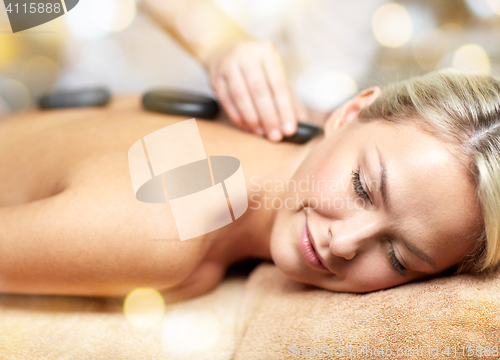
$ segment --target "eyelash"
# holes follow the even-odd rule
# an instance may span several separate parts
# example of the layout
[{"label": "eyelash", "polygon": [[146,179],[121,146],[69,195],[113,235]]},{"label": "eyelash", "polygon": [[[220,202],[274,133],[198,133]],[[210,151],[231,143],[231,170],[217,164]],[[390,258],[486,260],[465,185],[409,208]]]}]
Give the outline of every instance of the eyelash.
[{"label": "eyelash", "polygon": [[399,261],[395,255],[394,249],[391,244],[391,249],[389,253],[389,257],[392,265],[395,270],[399,272],[402,276],[406,276],[406,269]]},{"label": "eyelash", "polygon": [[[354,189],[357,195],[364,199],[371,201],[368,195],[364,189],[361,183],[359,170],[355,171],[352,171],[351,178]],[[389,253],[389,258],[394,269],[399,272],[402,276],[406,276],[406,268],[400,263],[395,254],[394,249],[391,244],[391,249]]]},{"label": "eyelash", "polygon": [[363,199],[369,200],[371,204],[371,200],[370,198],[364,189],[361,183],[359,170],[355,171],[352,171],[351,178],[354,189],[354,190],[358,196],[359,196]]}]

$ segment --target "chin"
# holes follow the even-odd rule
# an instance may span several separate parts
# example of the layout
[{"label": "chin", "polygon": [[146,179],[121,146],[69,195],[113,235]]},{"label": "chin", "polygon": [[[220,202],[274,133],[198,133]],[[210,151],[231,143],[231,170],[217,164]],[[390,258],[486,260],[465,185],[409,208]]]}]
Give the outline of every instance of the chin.
[{"label": "chin", "polygon": [[272,233],[270,246],[271,256],[275,265],[286,275],[295,279],[298,271],[301,267],[299,255],[297,250],[298,246],[293,246],[297,243],[298,245],[298,239],[295,235],[293,229],[287,229],[287,231],[282,231],[275,226]]},{"label": "chin", "polygon": [[299,248],[298,247],[298,239],[296,239],[297,244],[295,247],[293,241],[290,237],[278,236],[274,232],[271,240],[271,256],[275,265],[288,277],[298,282],[320,287],[318,279],[315,282],[310,268],[301,257]]},{"label": "chin", "polygon": [[286,239],[282,234],[276,235],[274,231],[271,240],[271,246],[270,248],[272,260],[277,267],[288,276],[297,268],[297,261],[295,252],[291,240],[287,235]]}]

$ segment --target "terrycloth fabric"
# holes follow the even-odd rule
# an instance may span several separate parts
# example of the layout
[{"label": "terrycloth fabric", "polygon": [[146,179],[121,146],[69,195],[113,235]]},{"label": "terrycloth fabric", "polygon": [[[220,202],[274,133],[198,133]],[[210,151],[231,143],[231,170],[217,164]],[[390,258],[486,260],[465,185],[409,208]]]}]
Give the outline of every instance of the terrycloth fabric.
[{"label": "terrycloth fabric", "polygon": [[[477,277],[465,275],[423,281],[367,294],[333,293],[297,283],[283,275],[274,265],[262,264],[252,274],[246,285],[245,293],[240,314],[239,342],[235,356],[235,360],[258,359],[360,359],[371,358],[382,359],[483,358],[486,346],[490,347],[488,358],[498,358],[500,349],[500,273],[484,277]],[[497,346],[498,352],[491,352],[492,346]]]},{"label": "terrycloth fabric", "polygon": [[172,305],[167,305],[165,313],[157,323],[148,328],[140,328],[129,322],[123,313],[123,302],[114,300],[77,297],[0,295],[0,360],[36,360],[40,359],[55,360],[69,359],[74,360],[104,359],[117,360],[154,360],[158,359],[179,360],[198,359],[215,360],[230,360],[234,352],[236,314],[243,292],[244,278],[225,279],[217,289],[199,298]]},{"label": "terrycloth fabric", "polygon": [[[244,278],[227,279],[214,291],[204,296],[175,305],[167,306],[165,314],[157,324],[145,329],[134,326],[123,315],[123,305],[120,301],[89,298],[44,296],[0,295],[0,359],[51,359],[124,359],[135,360],[166,359],[170,360],[191,359],[229,360],[234,355],[236,359],[327,359],[368,358],[385,359],[482,358],[475,355],[486,346],[500,346],[500,275],[483,278],[464,276],[431,280],[364,295],[333,293],[300,284],[288,279],[273,265],[261,264],[251,275],[244,288]],[[414,356],[367,356],[362,351],[357,357],[357,346],[364,346],[370,350],[422,349],[422,354],[414,352]],[[325,350],[333,356],[300,356],[299,349],[305,352],[307,348]],[[349,351],[349,344],[352,352],[336,356],[335,351]],[[235,325],[238,330],[238,342],[235,341]],[[443,353],[449,345],[450,357]],[[458,356],[454,356],[454,346]]]}]

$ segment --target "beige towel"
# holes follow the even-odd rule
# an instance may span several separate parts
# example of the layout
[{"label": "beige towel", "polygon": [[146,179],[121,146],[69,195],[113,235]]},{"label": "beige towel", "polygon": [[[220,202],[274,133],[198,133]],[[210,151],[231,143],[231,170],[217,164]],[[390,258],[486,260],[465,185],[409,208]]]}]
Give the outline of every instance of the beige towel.
[{"label": "beige towel", "polygon": [[245,278],[232,278],[226,280],[210,293],[195,299],[167,306],[164,316],[155,324],[147,328],[139,328],[128,321],[123,313],[123,302],[114,300],[77,297],[0,295],[0,360],[36,360],[40,359],[55,360],[69,359],[80,360],[99,359],[122,360],[181,360],[229,360],[233,357],[235,342],[235,326],[237,310],[243,293]]},{"label": "beige towel", "polygon": [[[247,283],[240,314],[239,331],[239,343],[234,359],[354,359],[358,358],[395,359],[418,358],[422,359],[483,358],[485,352],[493,355],[484,358],[498,358],[500,349],[500,273],[484,277],[477,277],[466,275],[422,281],[368,294],[333,293],[301,284],[287,278],[274,265],[262,264],[252,273]],[[495,346],[498,351],[491,350]]]}]

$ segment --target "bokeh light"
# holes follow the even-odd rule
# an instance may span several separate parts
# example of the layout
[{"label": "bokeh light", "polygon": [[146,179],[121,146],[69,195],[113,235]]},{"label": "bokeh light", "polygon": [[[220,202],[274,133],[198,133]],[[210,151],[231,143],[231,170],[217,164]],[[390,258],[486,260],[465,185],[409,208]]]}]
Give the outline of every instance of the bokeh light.
[{"label": "bokeh light", "polygon": [[174,310],[165,315],[162,340],[165,351],[172,356],[183,357],[195,355],[197,353],[208,353],[217,342],[221,334],[222,329],[219,318],[213,313],[206,311],[196,311]]},{"label": "bokeh light", "polygon": [[107,35],[109,31],[97,25],[92,16],[95,10],[93,6],[93,0],[89,0],[85,1],[80,1],[78,5],[64,16],[70,34],[78,38],[86,40],[90,40],[102,38]]},{"label": "bokeh light", "polygon": [[128,321],[135,326],[143,328],[149,327],[159,322],[163,316],[165,309],[165,303],[162,295],[157,290],[150,288],[138,288],[128,294],[124,301],[123,312]]},{"label": "bokeh light", "polygon": [[31,106],[31,96],[29,91],[25,85],[21,82],[17,80],[13,79],[4,79],[0,81],[0,95],[3,99],[2,103],[7,104],[9,108],[6,110],[11,111],[15,111],[27,109]]},{"label": "bokeh light", "polygon": [[134,0],[108,0],[104,1],[100,0],[92,0],[91,3],[93,10],[92,14],[95,21],[98,26],[105,30],[115,32],[122,31],[130,25],[136,16],[136,5]]},{"label": "bokeh light", "polygon": [[500,14],[500,0],[466,0],[465,2],[470,10],[479,17],[484,18],[488,18],[494,16],[496,12],[496,14]]},{"label": "bokeh light", "polygon": [[488,4],[496,14],[500,16],[500,0],[487,0]]},{"label": "bokeh light", "polygon": [[372,26],[373,32],[378,42],[384,46],[389,47],[400,47],[409,41],[412,35],[412,21],[409,13],[405,7],[399,4],[393,3],[388,3],[377,9],[372,18]]},{"label": "bokeh light", "polygon": [[65,19],[70,33],[79,38],[87,40],[98,39],[108,35],[109,32],[114,32],[121,31],[128,27],[133,21],[137,12],[136,4],[134,0],[108,0],[104,1],[98,0],[88,0],[86,1],[80,1],[76,7],[65,15]]},{"label": "bokeh light", "polygon": [[427,29],[417,34],[413,41],[413,55],[418,65],[425,70],[432,70],[436,69],[440,60],[449,52],[450,48],[449,42],[445,34],[441,30],[432,28],[431,29]]},{"label": "bokeh light", "polygon": [[0,69],[6,63],[15,59],[18,54],[18,47],[14,37],[10,36],[0,36]]},{"label": "bokeh light", "polygon": [[358,89],[355,81],[347,74],[339,72],[335,72],[325,68],[317,67],[310,67],[303,71],[299,76],[295,84],[295,90],[300,99],[309,107],[316,110],[325,112],[330,111],[341,104],[346,100],[356,94]]},{"label": "bokeh light", "polygon": [[462,46],[454,52],[453,56],[452,65],[454,68],[466,71],[472,71],[479,72],[490,73],[491,69],[491,63],[488,55],[486,51],[480,46],[476,44],[467,44]]}]

